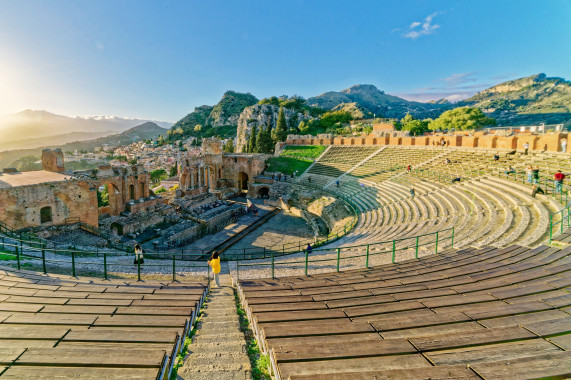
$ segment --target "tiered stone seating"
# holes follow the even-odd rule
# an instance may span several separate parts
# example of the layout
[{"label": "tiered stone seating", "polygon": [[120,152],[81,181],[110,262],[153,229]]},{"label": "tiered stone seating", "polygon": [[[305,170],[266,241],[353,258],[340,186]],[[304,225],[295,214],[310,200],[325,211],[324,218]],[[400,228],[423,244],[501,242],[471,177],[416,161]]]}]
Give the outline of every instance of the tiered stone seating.
[{"label": "tiered stone seating", "polygon": [[331,146],[329,150],[307,171],[306,176],[320,175],[334,178],[338,177],[380,149],[379,147],[363,146],[350,147],[338,146]]},{"label": "tiered stone seating", "polygon": [[388,147],[381,152],[357,167],[350,173],[354,176],[374,182],[379,182],[385,180],[402,172],[410,165],[414,168],[415,166],[437,158],[443,154],[443,150],[429,148]]},{"label": "tiered stone seating", "polygon": [[99,378],[167,378],[177,355],[183,347],[184,338],[189,334],[208,288],[207,281],[173,283],[152,281],[136,282],[114,280],[110,281],[85,278],[79,279],[67,276],[47,275],[0,266],[0,378],[59,378],[76,377]]},{"label": "tiered stone seating", "polygon": [[352,271],[275,279],[246,280],[239,282],[239,293],[262,349],[269,353],[276,379],[415,378],[565,378],[571,373],[571,294],[567,291],[571,285],[571,247],[562,250],[541,246],[533,249],[517,246],[504,248],[471,248],[458,251],[453,250],[405,262]]}]

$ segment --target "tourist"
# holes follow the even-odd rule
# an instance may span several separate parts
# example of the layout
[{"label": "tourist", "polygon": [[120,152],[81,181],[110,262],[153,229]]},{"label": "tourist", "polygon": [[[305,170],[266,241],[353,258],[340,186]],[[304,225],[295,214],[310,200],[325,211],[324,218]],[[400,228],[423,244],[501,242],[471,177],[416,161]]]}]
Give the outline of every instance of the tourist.
[{"label": "tourist", "polygon": [[512,174],[516,172],[516,170],[510,165],[505,172],[506,175]]},{"label": "tourist", "polygon": [[339,180],[336,180],[336,187],[339,187],[340,183]]},{"label": "tourist", "polygon": [[538,184],[534,184],[532,188],[532,191],[531,196],[535,198],[535,197],[537,193],[544,194],[545,194],[544,190],[541,188],[540,188]]},{"label": "tourist", "polygon": [[560,193],[562,192],[562,188],[563,182],[566,176],[560,171],[562,170],[558,170],[556,174],[554,176],[555,187],[555,191],[556,193]]},{"label": "tourist", "polygon": [[412,168],[411,164],[408,164],[407,169],[408,172],[410,172]]},{"label": "tourist", "polygon": [[446,140],[442,140],[441,143],[442,148],[444,148],[446,145]]},{"label": "tourist", "polygon": [[212,267],[212,270],[214,275],[214,279],[216,283],[216,287],[220,287],[221,286],[219,280],[219,274],[221,270],[220,259],[219,254],[215,251],[214,251],[209,261],[208,260],[208,265]]},{"label": "tourist", "polygon": [[525,142],[527,143],[524,143],[523,148],[524,146],[524,154],[527,155],[528,155],[529,147],[529,143]]},{"label": "tourist", "polygon": [[281,173],[278,173],[278,182],[282,181],[281,180]]},{"label": "tourist", "polygon": [[566,152],[567,146],[567,139],[565,138],[564,137],[561,141],[561,146],[562,152]]},{"label": "tourist", "polygon": [[311,178],[309,175],[308,178],[307,178],[309,183],[311,183]]},{"label": "tourist", "polygon": [[454,177],[451,182],[453,183],[458,182],[462,181],[461,180],[460,175],[459,177],[456,173],[455,179]]},{"label": "tourist", "polygon": [[136,243],[134,247],[135,257],[134,264],[136,265],[140,264],[144,264],[143,250],[141,246],[137,243]]},{"label": "tourist", "polygon": [[498,161],[500,157],[499,154],[500,153],[497,153],[493,156],[494,160],[494,161]]},{"label": "tourist", "polygon": [[525,170],[526,176],[527,174],[527,178],[526,182],[531,184],[532,183],[532,179],[533,169],[532,165],[528,165],[526,169]]},{"label": "tourist", "polygon": [[411,187],[410,191],[411,199],[414,199],[415,195],[415,189]]},{"label": "tourist", "polygon": [[306,250],[308,254],[311,254],[312,252],[312,247],[310,243],[308,243]]},{"label": "tourist", "polygon": [[532,171],[532,182],[538,184],[539,182],[539,167],[537,166],[534,167]]},{"label": "tourist", "polygon": [[445,163],[446,164],[450,164],[451,162],[452,161],[448,158],[446,158]]}]

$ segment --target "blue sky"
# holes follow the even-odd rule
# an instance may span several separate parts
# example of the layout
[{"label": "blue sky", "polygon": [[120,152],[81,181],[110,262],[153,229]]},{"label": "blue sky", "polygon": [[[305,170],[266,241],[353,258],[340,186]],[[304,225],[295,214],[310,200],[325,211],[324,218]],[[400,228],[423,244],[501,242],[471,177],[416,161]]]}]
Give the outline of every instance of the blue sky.
[{"label": "blue sky", "polygon": [[201,104],[215,104],[226,90],[250,92],[259,98],[284,94],[310,97],[327,91],[344,89],[354,84],[373,84],[388,93],[414,99],[460,98],[502,81],[539,73],[571,79],[571,2],[564,0],[534,1],[278,1],[224,1],[76,0],[22,1],[0,0],[0,113],[12,113],[31,108],[67,115],[112,115],[176,121]]}]

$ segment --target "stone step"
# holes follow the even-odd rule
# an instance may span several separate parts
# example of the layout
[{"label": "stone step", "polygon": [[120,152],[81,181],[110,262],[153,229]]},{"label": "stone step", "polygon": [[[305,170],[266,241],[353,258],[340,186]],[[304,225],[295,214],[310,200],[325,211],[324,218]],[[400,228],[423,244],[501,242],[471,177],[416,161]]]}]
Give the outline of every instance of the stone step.
[{"label": "stone step", "polygon": [[197,342],[196,345],[189,346],[189,352],[246,352],[246,344],[244,340],[238,341],[222,342],[220,341],[207,343]]},{"label": "stone step", "polygon": [[222,310],[212,309],[212,308],[207,310],[203,313],[203,317],[207,317],[212,316],[216,317],[221,316],[236,316],[238,315],[236,310]]},{"label": "stone step", "polygon": [[198,330],[218,330],[222,332],[225,331],[239,331],[240,326],[238,322],[234,321],[228,322],[221,322],[209,321],[205,323],[201,320],[198,325]]},{"label": "stone step", "polygon": [[242,365],[247,367],[250,365],[249,358],[241,352],[217,352],[213,353],[205,352],[199,352],[197,353],[193,353],[189,355],[184,359],[188,361],[187,362],[189,367],[194,367],[204,365],[212,365],[214,366],[220,363],[236,365]]},{"label": "stone step", "polygon": [[178,379],[191,380],[247,380],[251,379],[251,370],[247,369],[214,369],[213,366],[200,366],[198,367],[194,367],[192,373],[189,369],[179,370]]},{"label": "stone step", "polygon": [[220,316],[209,316],[206,318],[201,319],[202,322],[235,322],[239,323],[239,317],[236,315],[222,315]]},{"label": "stone step", "polygon": [[206,333],[199,333],[193,337],[193,343],[206,343],[222,341],[236,341],[240,339],[244,341],[244,337],[242,333],[230,333],[222,334],[212,331],[212,333],[204,332]]}]

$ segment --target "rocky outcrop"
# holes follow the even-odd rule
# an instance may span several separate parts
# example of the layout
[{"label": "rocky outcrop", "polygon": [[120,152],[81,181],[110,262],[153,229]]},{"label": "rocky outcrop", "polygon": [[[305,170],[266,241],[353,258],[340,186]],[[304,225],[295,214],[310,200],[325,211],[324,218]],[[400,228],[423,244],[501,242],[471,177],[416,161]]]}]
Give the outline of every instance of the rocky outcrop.
[{"label": "rocky outcrop", "polygon": [[[266,104],[256,104],[243,110],[238,120],[237,141],[236,152],[243,152],[245,145],[253,127],[256,126],[258,130],[261,128],[266,128],[267,125],[270,125],[272,129],[276,126],[279,110],[278,106]],[[289,119],[297,117],[297,122],[309,119],[309,117],[294,110],[284,108],[284,115],[289,126],[291,120]]]},{"label": "rocky outcrop", "polygon": [[230,125],[234,126],[238,124],[238,120],[242,111],[247,107],[251,106],[257,103],[258,99],[249,93],[245,94],[232,91],[227,91],[217,105],[212,108],[210,114],[206,120],[206,124],[215,127],[225,126]]}]

